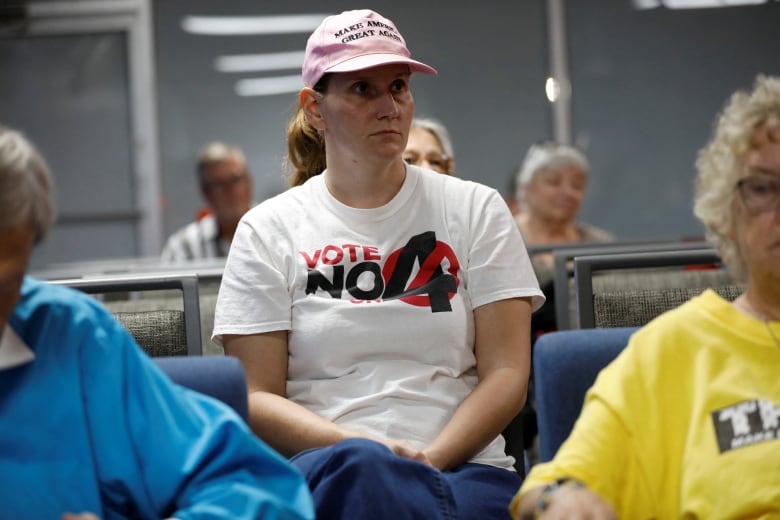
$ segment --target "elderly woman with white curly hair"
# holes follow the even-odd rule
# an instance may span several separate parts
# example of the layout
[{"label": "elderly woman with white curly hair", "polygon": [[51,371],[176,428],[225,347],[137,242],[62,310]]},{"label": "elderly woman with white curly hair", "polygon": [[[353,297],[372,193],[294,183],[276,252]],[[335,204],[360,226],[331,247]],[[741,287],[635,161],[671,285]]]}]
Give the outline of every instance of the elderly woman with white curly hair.
[{"label": "elderly woman with white curly hair", "polygon": [[623,353],[601,373],[586,397],[584,408],[570,436],[551,462],[534,467],[510,506],[514,518],[774,518],[780,517],[780,298],[780,78],[758,76],[753,91],[734,93],[719,119],[711,142],[699,153],[694,213],[705,225],[723,260],[739,280],[747,283],[744,293],[731,303],[709,289],[678,308],[666,313],[635,333]]}]

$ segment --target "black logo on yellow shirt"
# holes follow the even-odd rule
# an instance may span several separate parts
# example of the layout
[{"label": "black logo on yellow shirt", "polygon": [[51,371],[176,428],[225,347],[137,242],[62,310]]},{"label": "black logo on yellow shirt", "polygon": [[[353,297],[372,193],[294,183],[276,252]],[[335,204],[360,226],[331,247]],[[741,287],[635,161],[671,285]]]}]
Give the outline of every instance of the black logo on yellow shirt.
[{"label": "black logo on yellow shirt", "polygon": [[717,410],[711,413],[719,446],[721,453],[762,442],[780,439],[780,406],[766,399],[756,399],[743,401],[728,407]]}]

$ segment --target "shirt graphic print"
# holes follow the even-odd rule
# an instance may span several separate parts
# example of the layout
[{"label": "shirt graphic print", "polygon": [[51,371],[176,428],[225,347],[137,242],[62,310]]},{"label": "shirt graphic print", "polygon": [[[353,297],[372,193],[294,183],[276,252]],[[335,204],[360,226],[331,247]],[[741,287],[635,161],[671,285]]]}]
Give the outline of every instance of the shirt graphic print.
[{"label": "shirt graphic print", "polygon": [[[453,250],[449,245],[436,239],[435,231],[428,231],[412,237],[403,248],[393,251],[382,265],[382,257],[375,246],[346,244],[340,247],[329,245],[310,254],[300,251],[308,266],[306,295],[324,291],[336,299],[349,298],[357,303],[367,301],[400,300],[411,305],[430,307],[431,312],[451,312],[450,301],[457,291],[460,282],[458,276],[460,266]],[[345,273],[345,263],[349,269]]]}]

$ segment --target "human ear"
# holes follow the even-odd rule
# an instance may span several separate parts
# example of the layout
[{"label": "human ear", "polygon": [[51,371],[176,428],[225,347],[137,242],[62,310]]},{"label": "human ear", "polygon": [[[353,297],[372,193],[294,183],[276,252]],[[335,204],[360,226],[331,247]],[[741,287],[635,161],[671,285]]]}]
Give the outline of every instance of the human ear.
[{"label": "human ear", "polygon": [[327,128],[321,110],[320,102],[323,96],[311,88],[305,87],[299,92],[299,101],[307,120],[312,127],[319,131],[323,131]]}]

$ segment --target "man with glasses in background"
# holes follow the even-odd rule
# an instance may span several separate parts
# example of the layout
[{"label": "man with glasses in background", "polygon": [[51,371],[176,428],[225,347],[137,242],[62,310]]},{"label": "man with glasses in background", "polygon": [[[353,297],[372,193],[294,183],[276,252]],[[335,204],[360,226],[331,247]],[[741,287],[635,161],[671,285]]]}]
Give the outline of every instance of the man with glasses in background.
[{"label": "man with glasses in background", "polygon": [[171,262],[217,258],[227,256],[232,239],[240,218],[252,206],[252,181],[243,152],[237,147],[220,142],[213,142],[206,145],[198,155],[197,170],[201,192],[208,206],[201,216],[195,221],[180,229],[170,236],[166,243],[162,253],[163,260]]}]

